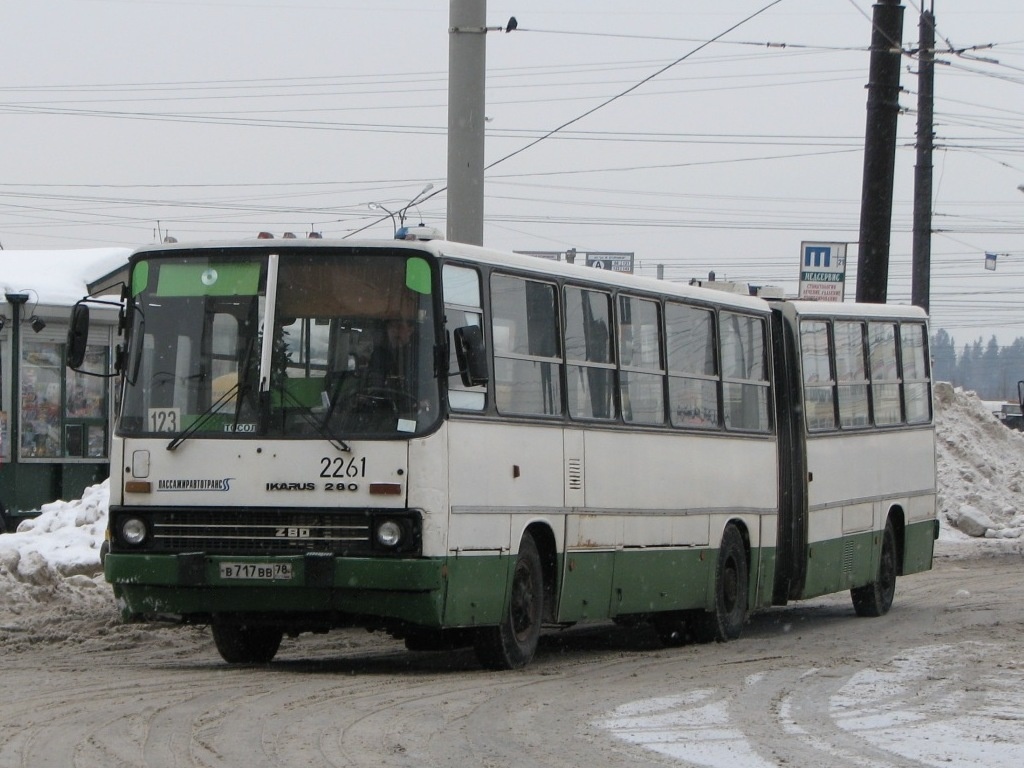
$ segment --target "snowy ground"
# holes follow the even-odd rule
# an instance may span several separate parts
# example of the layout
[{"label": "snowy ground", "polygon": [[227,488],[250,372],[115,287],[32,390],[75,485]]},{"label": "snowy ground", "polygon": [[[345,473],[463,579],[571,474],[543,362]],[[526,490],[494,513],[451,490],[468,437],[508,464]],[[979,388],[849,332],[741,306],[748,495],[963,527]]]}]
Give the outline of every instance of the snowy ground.
[{"label": "snowy ground", "polygon": [[[137,628],[118,628],[111,592],[100,574],[99,553],[107,517],[108,487],[104,484],[90,488],[80,500],[47,504],[39,517],[22,523],[17,533],[0,536],[0,630],[14,630],[14,634],[74,639],[74,632],[92,636],[144,631]],[[926,765],[952,764],[990,768],[1008,768],[1024,764],[1024,740],[998,731],[1009,713],[1016,722],[1024,708],[1024,697],[995,683],[990,687],[1000,695],[978,710],[960,712],[950,697],[914,696],[915,705],[893,708],[887,704],[896,689],[916,691],[943,685],[930,661],[963,652],[950,646],[929,646],[914,653],[916,660],[866,670],[823,703],[831,720],[844,730],[855,731],[880,750]],[[936,388],[937,457],[941,537],[936,550],[945,557],[1000,551],[1024,552],[1024,434],[1005,428],[976,396],[939,383]],[[711,688],[696,688],[669,698],[641,699],[611,711],[593,725],[618,738],[689,764],[717,768],[738,764],[773,765],[756,757],[746,735],[736,729],[709,681]],[[793,738],[814,741],[814,734],[801,732],[794,725]],[[1017,662],[1007,663],[1000,674],[1017,675]],[[766,683],[756,676],[747,681],[752,691]],[[940,713],[941,729],[936,724],[936,708],[948,705],[953,709]],[[819,671],[808,670],[809,686]],[[97,621],[81,621],[87,615],[101,616]],[[952,600],[971,598],[957,593]]]}]

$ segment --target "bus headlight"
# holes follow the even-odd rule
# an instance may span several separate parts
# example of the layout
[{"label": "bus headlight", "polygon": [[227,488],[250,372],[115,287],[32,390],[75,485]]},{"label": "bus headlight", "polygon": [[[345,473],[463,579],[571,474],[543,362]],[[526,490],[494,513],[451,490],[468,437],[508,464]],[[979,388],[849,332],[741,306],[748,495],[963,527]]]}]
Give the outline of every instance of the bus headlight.
[{"label": "bus headlight", "polygon": [[403,528],[397,521],[390,519],[385,519],[378,524],[376,531],[376,539],[378,544],[387,549],[397,549],[402,542],[403,536]]},{"label": "bus headlight", "polygon": [[144,542],[148,533],[147,527],[145,523],[142,519],[135,517],[128,517],[121,522],[120,529],[121,539],[130,545],[138,545]]},{"label": "bus headlight", "polygon": [[407,556],[419,554],[421,545],[422,525],[420,514],[415,509],[390,512],[382,511],[374,514],[369,531],[371,549],[377,554],[383,556]]}]

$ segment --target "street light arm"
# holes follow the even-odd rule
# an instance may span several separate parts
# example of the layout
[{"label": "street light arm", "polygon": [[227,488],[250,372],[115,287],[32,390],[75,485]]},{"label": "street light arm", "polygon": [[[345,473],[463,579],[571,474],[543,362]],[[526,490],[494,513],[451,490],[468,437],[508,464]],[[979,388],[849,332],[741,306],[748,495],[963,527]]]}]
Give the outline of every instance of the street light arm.
[{"label": "street light arm", "polygon": [[379,210],[383,211],[391,218],[393,226],[393,236],[397,236],[398,226],[396,222],[395,213],[381,204],[376,202],[372,202],[367,205],[370,210]]}]

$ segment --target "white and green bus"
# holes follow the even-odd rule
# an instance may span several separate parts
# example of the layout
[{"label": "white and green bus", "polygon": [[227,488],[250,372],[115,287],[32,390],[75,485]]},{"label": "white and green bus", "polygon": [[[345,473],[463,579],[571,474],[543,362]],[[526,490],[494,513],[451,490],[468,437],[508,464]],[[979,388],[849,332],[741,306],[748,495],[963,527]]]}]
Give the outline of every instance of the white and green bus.
[{"label": "white and green bus", "polygon": [[[219,652],[228,663],[269,662],[284,636],[355,626],[387,631],[415,650],[473,646],[487,668],[520,668],[534,657],[541,630],[590,621],[651,622],[666,644],[737,638],[750,611],[849,588],[857,614],[884,615],[892,602],[896,577],[930,568],[937,529],[934,439],[926,316],[909,307],[778,301],[607,272],[447,242],[258,240],[231,244],[145,248],[131,256],[124,294],[124,343],[116,365],[123,382],[111,454],[110,515],[103,565],[125,619],[210,625]],[[76,308],[68,342],[72,363],[88,323],[88,299]]]}]

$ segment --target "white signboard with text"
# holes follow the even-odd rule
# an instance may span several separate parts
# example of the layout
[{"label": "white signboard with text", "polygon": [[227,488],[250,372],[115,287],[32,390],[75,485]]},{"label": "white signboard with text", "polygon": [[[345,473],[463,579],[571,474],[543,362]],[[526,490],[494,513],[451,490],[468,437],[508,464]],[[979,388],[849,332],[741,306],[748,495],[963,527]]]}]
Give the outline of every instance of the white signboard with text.
[{"label": "white signboard with text", "polygon": [[844,300],[845,290],[845,273],[847,244],[834,242],[801,242],[801,260],[799,290],[799,298],[807,300],[840,302]]}]

